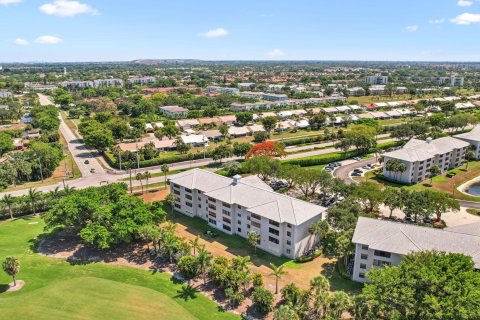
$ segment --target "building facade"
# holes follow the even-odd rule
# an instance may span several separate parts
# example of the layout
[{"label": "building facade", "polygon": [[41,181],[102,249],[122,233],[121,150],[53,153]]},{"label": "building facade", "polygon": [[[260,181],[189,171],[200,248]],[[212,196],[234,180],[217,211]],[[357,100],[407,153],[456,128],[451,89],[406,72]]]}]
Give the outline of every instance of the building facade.
[{"label": "building facade", "polygon": [[313,245],[313,240],[308,230],[311,224],[324,218],[324,212],[326,208],[283,195],[275,192],[256,176],[244,177],[236,176],[232,179],[201,169],[194,169],[171,176],[169,180],[170,192],[176,195],[177,200],[173,206],[176,210],[190,217],[198,217],[204,220],[210,226],[228,234],[235,234],[247,239],[249,232],[255,231],[259,234],[261,239],[258,245],[261,249],[277,256],[282,256],[294,258],[304,255]]},{"label": "building facade", "polygon": [[373,269],[377,269],[386,266],[397,266],[407,254],[420,251],[433,250],[450,253],[460,253],[472,257],[476,269],[480,269],[480,223],[474,223],[443,229],[420,226],[387,220],[359,217],[352,240],[355,247],[353,266],[351,277],[353,281],[362,282],[368,282],[368,272]]},{"label": "building facade", "polygon": [[388,76],[374,75],[376,76],[366,76],[365,78],[365,82],[372,85],[386,85],[388,82]]},{"label": "building facade", "polygon": [[160,112],[164,114],[168,117],[171,118],[175,118],[186,117],[188,113],[188,109],[182,107],[176,106],[165,106],[160,108]]},{"label": "building facade", "polygon": [[92,87],[94,86],[94,82],[92,81],[65,81],[61,83],[62,88],[63,87],[72,88],[81,88]]},{"label": "building facade", "polygon": [[[430,170],[432,166],[436,165],[440,168],[441,172],[461,166],[464,162],[467,150],[470,145],[469,143],[452,137],[445,137],[433,140],[429,138],[425,141],[412,139],[401,149],[383,154],[383,175],[389,179],[408,184],[414,184],[422,181],[430,177]],[[387,170],[389,160],[397,160],[406,165],[406,170],[402,172],[396,172]]]},{"label": "building facade", "polygon": [[122,86],[123,84],[123,80],[119,79],[115,79],[114,78],[110,79],[98,79],[93,81],[94,85],[95,88],[102,87],[118,86]]}]

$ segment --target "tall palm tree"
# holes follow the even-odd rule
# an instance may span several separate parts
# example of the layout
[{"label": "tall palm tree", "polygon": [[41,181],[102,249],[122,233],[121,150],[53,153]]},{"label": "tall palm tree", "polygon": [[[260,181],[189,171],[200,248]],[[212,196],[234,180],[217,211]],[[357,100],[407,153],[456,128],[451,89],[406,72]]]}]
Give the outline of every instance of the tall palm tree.
[{"label": "tall palm tree", "polygon": [[148,182],[149,180],[152,176],[150,172],[149,171],[145,171],[143,174],[143,176],[146,180],[146,191],[148,194]]},{"label": "tall palm tree", "polygon": [[167,174],[169,171],[169,166],[167,164],[163,164],[161,167],[161,171],[164,173],[165,181],[165,185],[164,187],[166,190],[167,186]]},{"label": "tall palm tree", "polygon": [[250,256],[244,256],[242,257],[235,257],[233,261],[233,265],[236,269],[240,271],[247,270],[248,267],[247,267],[250,262]]},{"label": "tall palm tree", "polygon": [[139,181],[140,181],[142,193],[143,195],[143,191],[144,193],[142,178],[143,180],[143,174],[141,173],[137,173],[135,177],[136,180]]},{"label": "tall palm tree", "polygon": [[15,218],[13,216],[13,212],[12,207],[15,202],[15,199],[12,195],[8,194],[7,194],[2,198],[1,202],[8,208],[10,217],[11,219]]},{"label": "tall palm tree", "polygon": [[53,190],[51,190],[48,194],[50,198],[55,200],[59,198],[60,196],[60,191],[58,186]]},{"label": "tall palm tree", "polygon": [[172,194],[167,195],[165,199],[164,198],[164,202],[170,206],[171,208],[171,214],[173,214],[174,206],[174,205],[177,200],[177,196],[175,194],[171,193]]},{"label": "tall palm tree", "polygon": [[197,235],[194,240],[190,240],[189,242],[193,249],[193,254],[195,257],[196,253],[196,250],[200,248],[200,237]]},{"label": "tall palm tree", "polygon": [[32,209],[34,215],[36,215],[36,202],[40,199],[41,193],[42,192],[38,191],[35,189],[30,188],[27,196],[30,201]]},{"label": "tall palm tree", "polygon": [[75,191],[75,187],[71,187],[67,185],[66,185],[63,190],[64,194],[68,196],[69,195]]},{"label": "tall palm tree", "polygon": [[275,290],[275,294],[278,294],[278,282],[281,277],[287,273],[282,269],[284,269],[284,265],[276,267],[273,263],[270,263],[270,268],[271,266],[272,271],[271,275],[275,276],[275,281],[276,279],[275,286],[276,284]]},{"label": "tall palm tree", "polygon": [[206,275],[208,267],[211,265],[212,261],[212,254],[204,249],[202,249],[204,248],[200,249],[198,253],[197,260],[200,270],[203,276],[203,280],[205,286],[206,283]]}]

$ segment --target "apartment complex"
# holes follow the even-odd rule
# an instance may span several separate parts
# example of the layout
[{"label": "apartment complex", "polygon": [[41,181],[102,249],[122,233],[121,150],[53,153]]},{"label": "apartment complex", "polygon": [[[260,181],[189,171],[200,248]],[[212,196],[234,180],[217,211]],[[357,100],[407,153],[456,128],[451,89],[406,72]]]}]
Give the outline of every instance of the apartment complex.
[{"label": "apartment complex", "polygon": [[[442,172],[455,168],[461,165],[465,159],[466,153],[470,145],[468,142],[458,139],[450,137],[443,137],[438,139],[433,140],[429,138],[425,141],[416,139],[412,139],[401,149],[384,154],[383,169],[383,175],[390,179],[404,183],[411,184],[420,182],[430,177],[430,168],[434,165],[438,165]],[[406,170],[403,172],[393,172],[387,170],[387,162],[394,159],[398,160],[406,165]]]},{"label": "apartment complex", "polygon": [[364,96],[365,94],[366,93],[364,88],[360,87],[352,87],[347,89],[347,92],[349,96]]},{"label": "apartment complex", "polygon": [[134,84],[142,85],[154,83],[156,80],[156,78],[152,76],[148,76],[144,77],[130,77],[128,80],[129,83]]},{"label": "apartment complex", "polygon": [[115,79],[114,78],[110,79],[98,79],[93,81],[95,89],[96,88],[101,87],[118,86],[122,86],[123,84],[123,80],[119,79]]},{"label": "apartment complex", "polygon": [[376,76],[366,76],[365,78],[365,82],[372,85],[386,85],[388,82],[388,76],[374,75]]},{"label": "apartment complex", "polygon": [[394,266],[399,264],[405,255],[414,252],[433,250],[450,253],[460,253],[472,257],[476,269],[480,269],[480,223],[474,223],[443,229],[425,227],[386,220],[359,217],[352,240],[355,247],[355,252],[352,276],[352,280],[359,282],[368,282],[367,275],[368,271],[386,266]]},{"label": "apartment complex", "polygon": [[190,217],[198,217],[206,221],[208,225],[229,234],[236,234],[246,239],[249,232],[256,231],[261,237],[258,247],[277,256],[283,256],[294,258],[301,256],[312,247],[313,240],[307,229],[311,224],[324,218],[326,208],[277,193],[256,176],[227,178],[202,169],[194,169],[171,176],[169,180],[170,191],[178,197],[174,206],[176,210]]},{"label": "apartment complex", "polygon": [[94,86],[94,82],[92,81],[63,81],[61,84],[62,87],[75,88],[81,88],[92,87]]},{"label": "apartment complex", "polygon": [[463,87],[464,83],[464,77],[448,76],[450,77],[444,77],[434,78],[438,84],[439,85],[444,86]]},{"label": "apartment complex", "polygon": [[236,95],[240,93],[240,90],[237,88],[224,87],[214,86],[208,86],[207,88],[207,92],[210,93],[224,93],[229,94]]}]

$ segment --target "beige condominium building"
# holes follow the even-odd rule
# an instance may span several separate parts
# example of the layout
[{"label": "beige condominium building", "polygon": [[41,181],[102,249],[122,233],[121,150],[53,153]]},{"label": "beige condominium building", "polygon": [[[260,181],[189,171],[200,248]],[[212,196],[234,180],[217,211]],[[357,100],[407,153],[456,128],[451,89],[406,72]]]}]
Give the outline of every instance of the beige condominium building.
[{"label": "beige condominium building", "polygon": [[[429,138],[425,141],[416,139],[412,139],[401,149],[390,152],[384,154],[383,167],[383,175],[389,179],[408,184],[414,184],[422,181],[430,177],[430,168],[434,165],[438,165],[442,172],[455,168],[461,165],[465,159],[466,152],[470,145],[468,142],[458,139],[450,137],[444,137],[433,140]],[[402,172],[387,171],[387,162],[394,159],[398,160],[406,165],[406,170]]]},{"label": "beige condominium building", "polygon": [[386,220],[359,217],[352,240],[355,247],[355,252],[352,276],[352,280],[359,282],[368,282],[368,272],[372,269],[380,268],[384,266],[394,266],[399,264],[408,253],[423,251],[437,251],[451,253],[459,253],[472,257],[476,269],[480,269],[480,223],[474,223],[443,229],[438,229],[430,227],[425,227]]},{"label": "beige condominium building", "polygon": [[169,180],[170,192],[177,196],[177,200],[174,206],[176,210],[190,217],[197,217],[203,219],[210,226],[229,234],[235,234],[247,239],[247,233],[254,231],[260,234],[261,239],[258,247],[277,256],[283,256],[294,258],[304,255],[313,245],[313,239],[307,230],[311,224],[324,218],[326,208],[274,192],[271,188],[256,176],[242,177],[238,175],[232,178],[225,177],[202,169],[194,169],[171,176]]}]

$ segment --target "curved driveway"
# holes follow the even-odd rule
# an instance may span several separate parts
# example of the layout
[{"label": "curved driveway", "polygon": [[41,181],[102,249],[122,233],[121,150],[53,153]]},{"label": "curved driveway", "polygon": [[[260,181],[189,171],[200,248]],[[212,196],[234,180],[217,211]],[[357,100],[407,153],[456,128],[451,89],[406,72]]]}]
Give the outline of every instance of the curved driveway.
[{"label": "curved driveway", "polygon": [[358,168],[360,168],[366,165],[376,163],[376,157],[372,157],[374,158],[370,158],[363,160],[354,162],[350,164],[344,165],[340,167],[333,172],[334,177],[336,177],[342,179],[346,184],[356,183],[356,181],[351,178],[349,173]]}]

